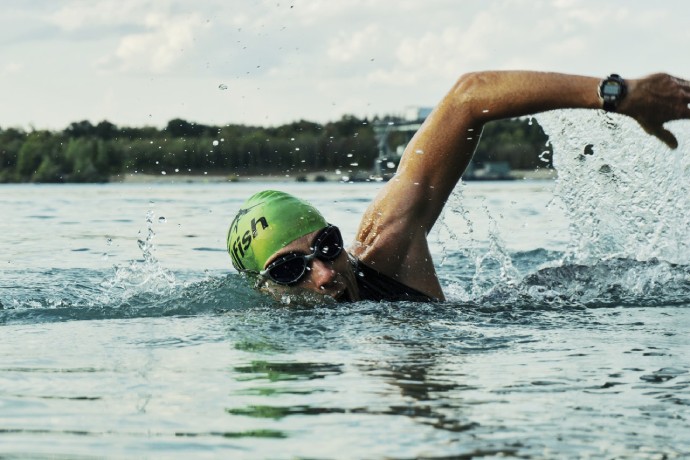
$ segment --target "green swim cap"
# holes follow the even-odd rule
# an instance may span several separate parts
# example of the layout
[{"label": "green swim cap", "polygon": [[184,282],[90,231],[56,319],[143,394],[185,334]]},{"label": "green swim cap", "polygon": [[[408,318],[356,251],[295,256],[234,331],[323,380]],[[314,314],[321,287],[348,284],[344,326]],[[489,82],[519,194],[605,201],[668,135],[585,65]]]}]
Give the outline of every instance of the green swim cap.
[{"label": "green swim cap", "polygon": [[232,222],[229,229],[227,239],[227,249],[231,257],[233,265],[238,271],[249,271],[258,272],[262,270],[267,260],[276,252],[298,238],[327,226],[326,220],[312,205],[287,193],[271,190],[265,190],[252,196],[244,203]]}]

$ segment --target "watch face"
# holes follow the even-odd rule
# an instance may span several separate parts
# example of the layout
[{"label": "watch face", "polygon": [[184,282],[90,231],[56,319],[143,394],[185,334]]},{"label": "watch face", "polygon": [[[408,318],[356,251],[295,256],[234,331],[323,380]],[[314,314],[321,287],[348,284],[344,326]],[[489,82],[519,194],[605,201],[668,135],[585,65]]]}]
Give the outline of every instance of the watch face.
[{"label": "watch face", "polygon": [[615,111],[618,104],[625,96],[627,92],[625,81],[617,74],[612,74],[601,82],[599,88],[599,95],[603,102],[603,109],[607,111]]},{"label": "watch face", "polygon": [[602,87],[602,95],[605,96],[612,96],[614,97],[620,95],[621,91],[621,86],[619,83],[615,82],[606,82]]}]

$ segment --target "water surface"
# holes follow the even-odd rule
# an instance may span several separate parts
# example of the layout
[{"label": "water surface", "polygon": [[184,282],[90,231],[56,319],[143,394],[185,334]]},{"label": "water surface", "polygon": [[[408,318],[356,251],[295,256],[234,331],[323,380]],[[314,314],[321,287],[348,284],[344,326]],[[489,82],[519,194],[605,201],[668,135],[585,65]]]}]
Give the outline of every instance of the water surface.
[{"label": "water surface", "polygon": [[[539,120],[552,134],[561,178],[556,182],[469,183],[458,187],[430,240],[449,301],[436,304],[365,302],[343,305],[281,305],[256,293],[232,269],[224,248],[226,226],[245,197],[273,183],[216,184],[4,185],[0,187],[0,335],[0,455],[41,457],[302,458],[680,458],[690,455],[690,338],[690,254],[687,247],[688,159],[642,139],[634,145],[639,156],[615,145],[625,123],[611,133],[592,134],[600,121],[559,114]],[[310,200],[351,239],[360,215],[381,184],[285,184],[278,187]],[[594,155],[583,154],[586,142],[595,142]]]}]

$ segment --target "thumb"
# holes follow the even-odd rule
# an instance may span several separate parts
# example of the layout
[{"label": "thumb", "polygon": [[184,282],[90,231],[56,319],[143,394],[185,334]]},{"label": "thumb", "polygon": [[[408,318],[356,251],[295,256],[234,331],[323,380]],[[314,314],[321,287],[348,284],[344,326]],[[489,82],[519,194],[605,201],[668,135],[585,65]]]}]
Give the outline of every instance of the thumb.
[{"label": "thumb", "polygon": [[653,125],[646,123],[642,120],[637,120],[645,132],[656,137],[669,147],[671,149],[676,149],[678,146],[678,142],[676,138],[673,133],[668,130],[661,125]]},{"label": "thumb", "polygon": [[652,133],[655,136],[663,142],[670,148],[675,150],[678,146],[678,142],[676,138],[673,133],[666,129],[662,127],[660,129]]}]

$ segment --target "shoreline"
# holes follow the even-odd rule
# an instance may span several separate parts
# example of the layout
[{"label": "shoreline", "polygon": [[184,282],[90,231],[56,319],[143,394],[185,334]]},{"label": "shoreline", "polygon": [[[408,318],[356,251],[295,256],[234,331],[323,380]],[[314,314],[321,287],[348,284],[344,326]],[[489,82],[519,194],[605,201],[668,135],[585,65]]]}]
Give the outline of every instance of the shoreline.
[{"label": "shoreline", "polygon": [[[176,173],[155,175],[156,174],[129,173],[115,175],[110,178],[110,183],[227,183],[270,182],[282,183],[295,182],[323,183],[344,182],[377,182],[383,179],[368,176],[366,172],[362,171],[354,174],[351,180],[346,174],[340,174],[321,172],[282,175],[266,174],[240,176],[236,175],[212,174],[180,174]],[[557,176],[557,171],[553,169],[539,169],[535,170],[513,170],[504,178],[482,178],[462,179],[466,182],[487,181],[491,180],[496,182],[518,180],[554,180]]]}]

